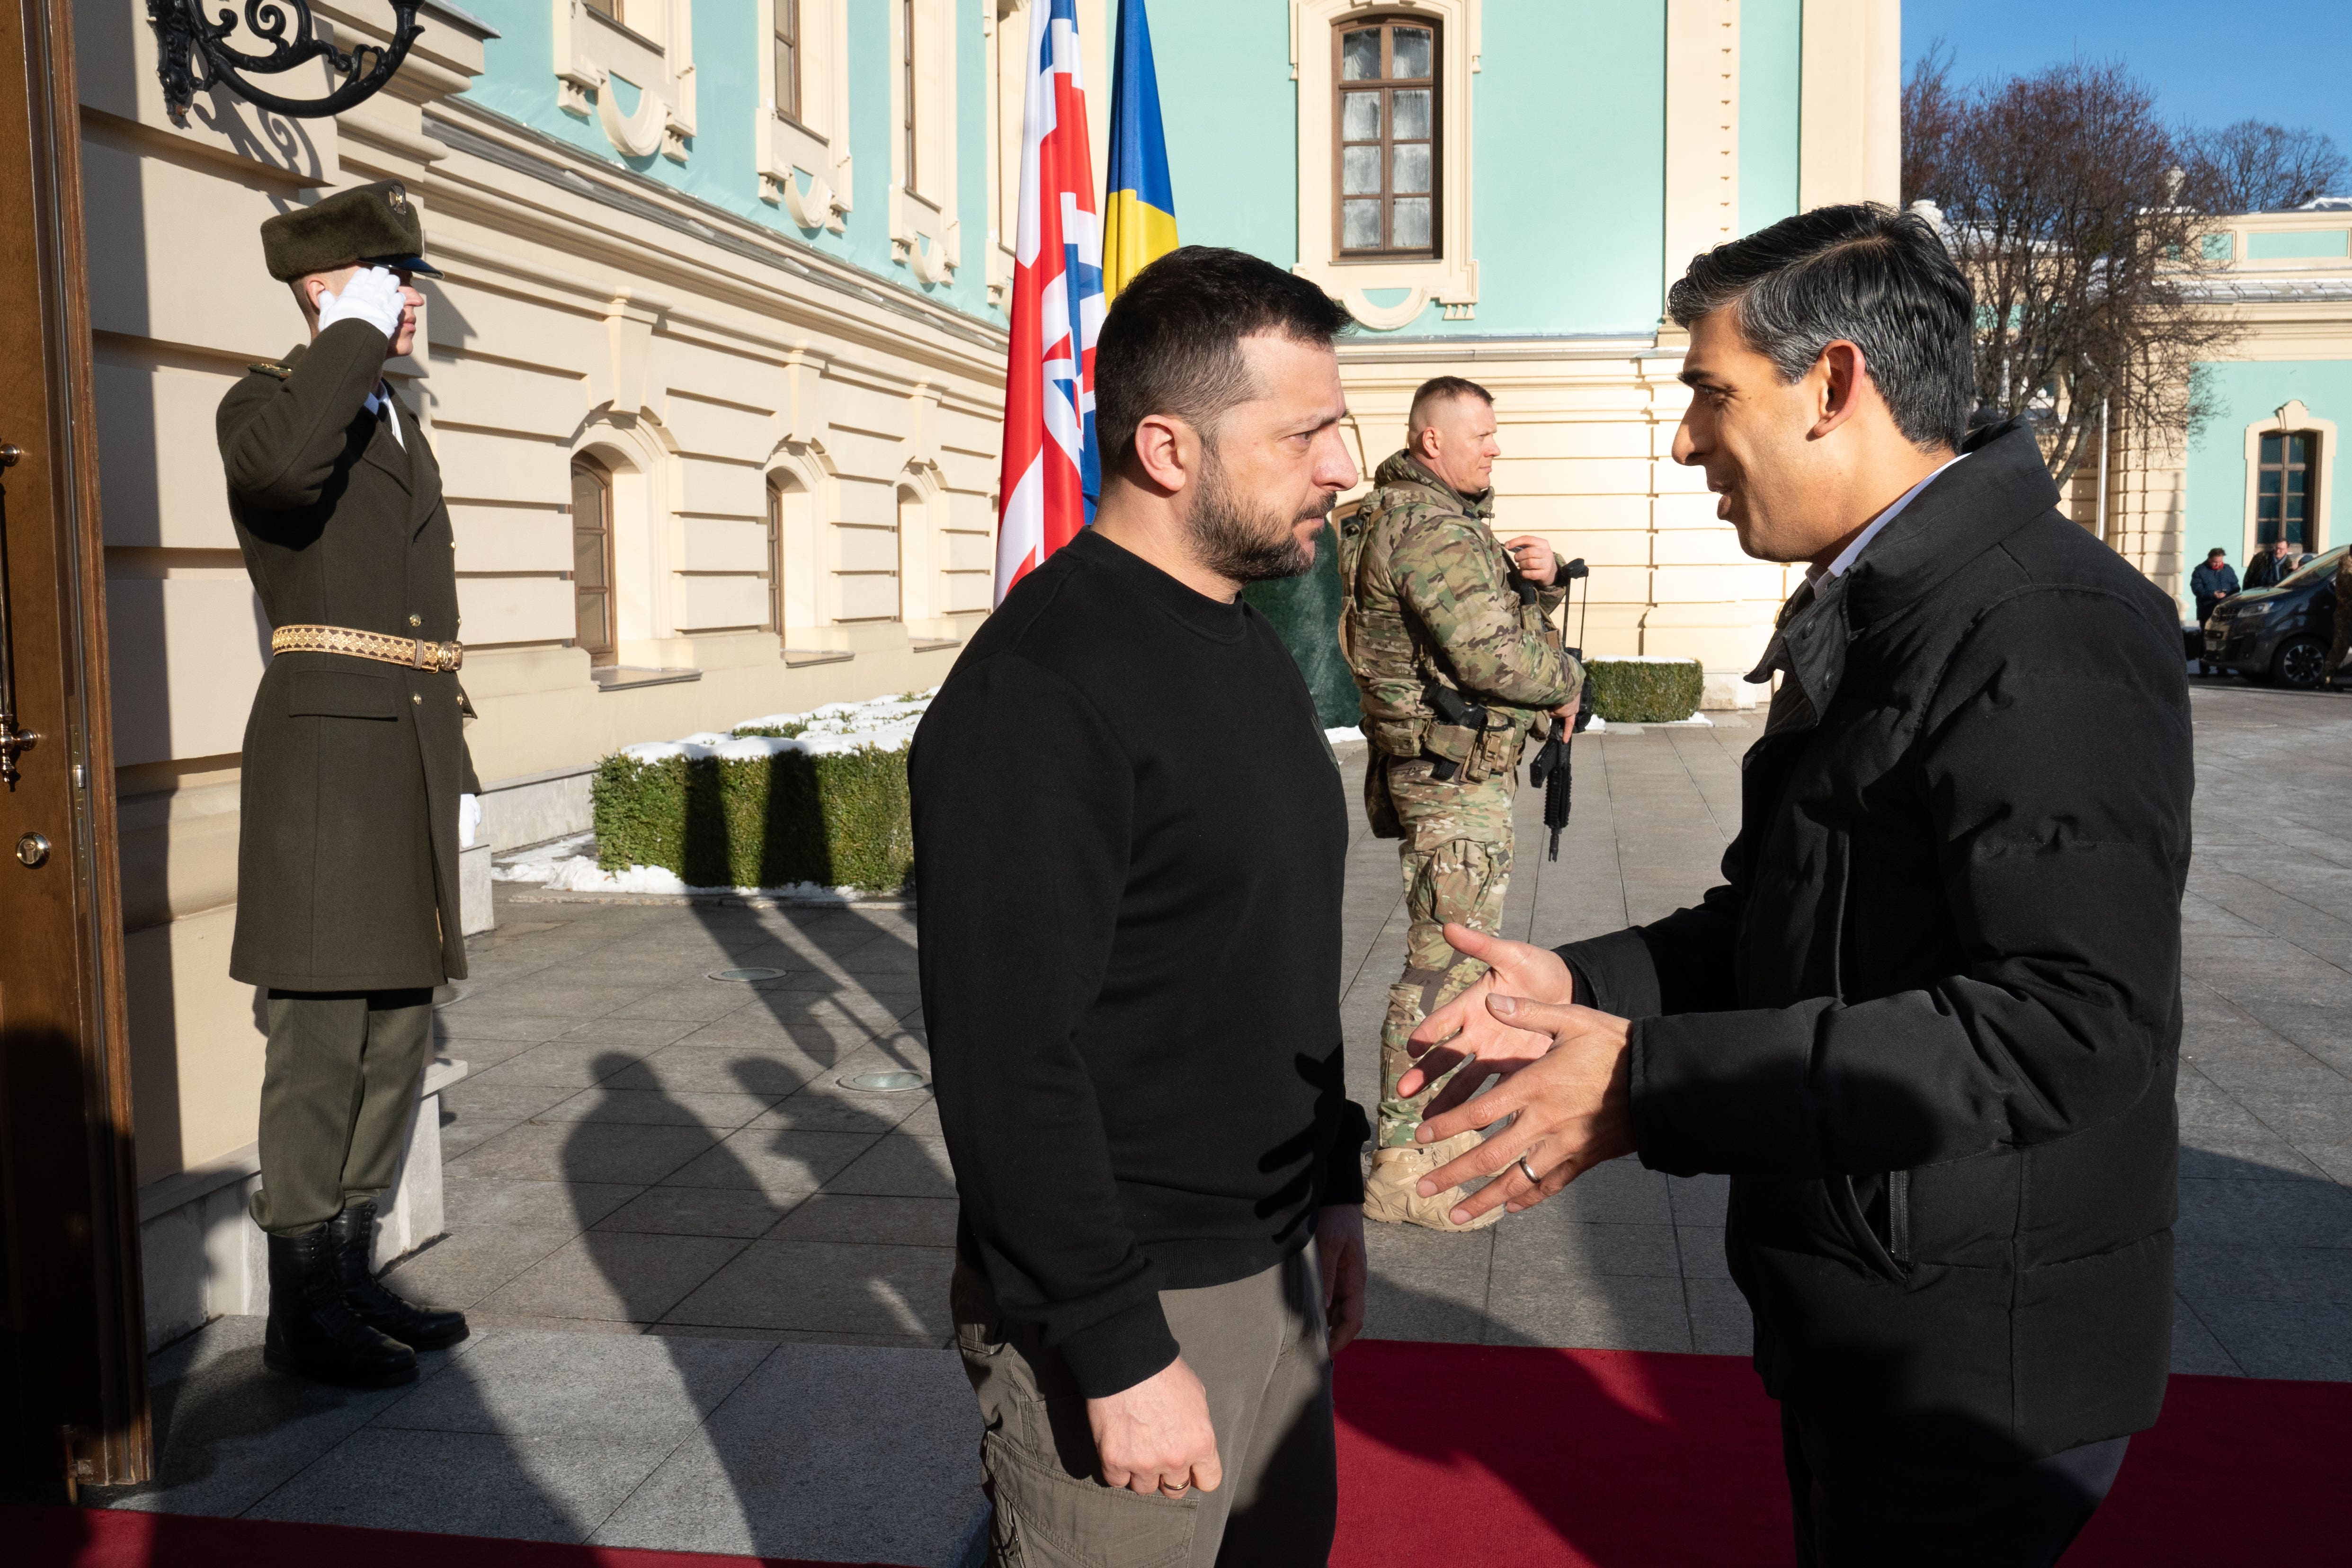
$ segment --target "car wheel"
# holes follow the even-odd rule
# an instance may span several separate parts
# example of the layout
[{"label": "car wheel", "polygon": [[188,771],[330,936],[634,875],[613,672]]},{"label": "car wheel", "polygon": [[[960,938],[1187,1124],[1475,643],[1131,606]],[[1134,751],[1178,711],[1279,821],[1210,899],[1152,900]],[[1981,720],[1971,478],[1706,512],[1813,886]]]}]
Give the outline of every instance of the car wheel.
[{"label": "car wheel", "polygon": [[2276,652],[2273,665],[2273,679],[2276,684],[2294,689],[2310,689],[2317,686],[2325,673],[2327,647],[2315,637],[2303,636],[2289,639]]}]

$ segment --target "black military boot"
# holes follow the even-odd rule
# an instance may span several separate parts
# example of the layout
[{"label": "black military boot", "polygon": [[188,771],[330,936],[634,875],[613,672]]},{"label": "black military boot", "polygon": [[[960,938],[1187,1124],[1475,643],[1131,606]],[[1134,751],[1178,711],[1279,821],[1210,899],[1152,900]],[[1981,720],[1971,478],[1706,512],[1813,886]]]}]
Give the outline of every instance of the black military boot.
[{"label": "black military boot", "polygon": [[330,1225],[343,1293],[353,1312],[364,1324],[417,1351],[441,1350],[468,1338],[469,1327],[461,1312],[428,1310],[408,1302],[384,1286],[373,1273],[371,1254],[377,1205],[371,1200],[347,1205]]},{"label": "black military boot", "polygon": [[344,1297],[331,1226],[323,1226],[302,1236],[268,1237],[271,1297],[263,1360],[271,1370],[346,1387],[380,1389],[415,1381],[419,1372],[413,1350],[364,1323]]}]

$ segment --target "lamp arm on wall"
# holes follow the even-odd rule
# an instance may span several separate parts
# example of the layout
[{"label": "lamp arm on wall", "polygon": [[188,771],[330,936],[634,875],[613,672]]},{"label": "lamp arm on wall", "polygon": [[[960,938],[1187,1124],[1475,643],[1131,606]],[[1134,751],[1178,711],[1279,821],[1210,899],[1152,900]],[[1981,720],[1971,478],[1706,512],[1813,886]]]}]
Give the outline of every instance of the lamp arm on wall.
[{"label": "lamp arm on wall", "polygon": [[[148,16],[160,44],[157,72],[170,113],[183,124],[199,87],[226,88],[257,106],[293,118],[324,118],[346,111],[375,94],[395,74],[423,28],[415,17],[422,0],[389,0],[395,16],[390,45],[362,43],[346,51],[334,47],[331,25],[322,31],[314,21],[307,0],[243,0],[242,22],[254,39],[270,47],[261,54],[233,47],[228,39],[239,25],[239,11],[225,6],[208,19],[205,0],[147,0]],[[323,57],[341,84],[315,100],[289,99],[255,86],[250,76],[277,76]]]}]

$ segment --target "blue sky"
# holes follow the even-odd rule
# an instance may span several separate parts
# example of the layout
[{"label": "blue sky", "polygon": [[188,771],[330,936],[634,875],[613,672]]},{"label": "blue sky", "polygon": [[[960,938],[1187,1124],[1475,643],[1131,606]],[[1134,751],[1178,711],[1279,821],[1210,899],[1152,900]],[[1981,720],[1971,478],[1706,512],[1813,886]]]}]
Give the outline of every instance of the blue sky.
[{"label": "blue sky", "polygon": [[1940,35],[1952,47],[1956,79],[2021,73],[2076,56],[2120,59],[2158,90],[2167,118],[2215,125],[2250,117],[2325,132],[2352,157],[2352,4],[2332,0],[2297,5],[2285,13],[2258,5],[2221,6],[2187,0],[1903,0],[1905,69]]}]

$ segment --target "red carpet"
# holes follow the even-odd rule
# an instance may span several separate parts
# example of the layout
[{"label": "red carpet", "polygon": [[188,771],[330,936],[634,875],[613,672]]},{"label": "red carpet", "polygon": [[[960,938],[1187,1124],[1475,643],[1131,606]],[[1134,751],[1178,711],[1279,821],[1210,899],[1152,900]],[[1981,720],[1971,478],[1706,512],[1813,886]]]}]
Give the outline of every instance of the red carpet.
[{"label": "red carpet", "polygon": [[[1334,1568],[1426,1568],[1474,1562],[1489,1568],[1783,1568],[1792,1561],[1775,1412],[1743,1358],[1364,1342],[1339,1361],[1342,1517]],[[2114,1494],[2066,1561],[2068,1568],[2205,1568],[2347,1562],[2352,1467],[2352,1384],[2175,1376],[2159,1426],[2135,1440]],[[751,1559],[133,1513],[0,1506],[0,1561],[33,1568],[750,1568]],[[769,1560],[769,1568],[819,1568]]]},{"label": "red carpet", "polygon": [[[1334,1568],[1413,1568],[1472,1561],[1497,1568],[1784,1568],[1793,1561],[1776,1411],[1745,1358],[1365,1342],[1338,1360],[1342,1521]],[[2185,1376],[2173,1377],[2159,1426],[2135,1439],[2113,1495],[2066,1558],[2066,1568],[2206,1568],[2352,1562],[2352,1384]]]}]

